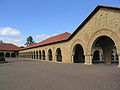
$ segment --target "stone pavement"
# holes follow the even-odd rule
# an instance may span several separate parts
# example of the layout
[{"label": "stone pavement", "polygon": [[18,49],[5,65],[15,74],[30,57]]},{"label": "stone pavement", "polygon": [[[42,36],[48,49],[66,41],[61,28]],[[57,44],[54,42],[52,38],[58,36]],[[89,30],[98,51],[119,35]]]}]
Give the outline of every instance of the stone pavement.
[{"label": "stone pavement", "polygon": [[22,59],[8,59],[8,63],[0,64],[0,90],[120,90],[120,68],[117,68],[117,66],[105,65],[96,65],[88,66],[81,64],[69,64],[55,63],[42,61]]}]

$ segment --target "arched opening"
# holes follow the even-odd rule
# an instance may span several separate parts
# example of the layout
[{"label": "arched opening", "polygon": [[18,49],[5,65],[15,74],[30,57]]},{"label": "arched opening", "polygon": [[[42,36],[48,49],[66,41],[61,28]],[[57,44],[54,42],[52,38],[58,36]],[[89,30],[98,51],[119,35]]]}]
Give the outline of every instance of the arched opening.
[{"label": "arched opening", "polygon": [[103,61],[100,61],[100,52],[101,51],[95,50],[93,54],[92,64],[93,63],[101,63]]},{"label": "arched opening", "polygon": [[48,51],[48,60],[51,61],[52,61],[52,50],[50,48]]},{"label": "arched opening", "polygon": [[112,63],[118,63],[119,58],[117,52],[116,46],[113,47],[115,48],[113,48],[111,57],[112,59]]},{"label": "arched opening", "polygon": [[73,53],[74,51],[73,58],[74,63],[84,63],[85,61],[84,51],[82,46],[79,44],[77,44],[74,46]]},{"label": "arched opening", "polygon": [[32,59],[34,59],[34,52],[32,52]]},{"label": "arched opening", "polygon": [[[106,64],[110,64],[114,62],[112,59],[113,59],[113,50],[116,50],[115,52],[117,52],[117,50],[115,49],[116,47],[114,42],[110,37],[106,36],[99,36],[101,37],[97,38],[93,44],[92,50],[93,49],[94,50],[96,48],[101,48],[103,52],[102,58],[102,62]],[[93,55],[93,60],[92,58],[93,61],[91,62],[95,62],[95,59],[99,59],[96,57],[99,57],[98,52],[99,51],[95,51]],[[114,58],[116,59],[116,63],[118,63],[118,59],[117,61],[116,57]],[[115,56],[118,56],[117,55],[117,53],[115,53]]]},{"label": "arched opening", "polygon": [[4,53],[2,51],[0,54],[0,57],[4,57]]},{"label": "arched opening", "polygon": [[35,59],[35,50],[33,53],[33,59]]},{"label": "arched opening", "polygon": [[46,59],[45,55],[45,51],[43,49],[42,54],[42,59],[45,60]]},{"label": "arched opening", "polygon": [[7,52],[5,56],[5,57],[9,58],[10,57],[10,53]]},{"label": "arched opening", "polygon": [[13,53],[11,55],[12,58],[16,57],[16,55],[17,54]]},{"label": "arched opening", "polygon": [[38,59],[38,51],[36,51],[36,59]]},{"label": "arched opening", "polygon": [[58,62],[62,62],[62,58],[61,49],[59,47],[56,51],[56,59]]},{"label": "arched opening", "polygon": [[41,61],[41,50],[39,50],[39,58]]}]

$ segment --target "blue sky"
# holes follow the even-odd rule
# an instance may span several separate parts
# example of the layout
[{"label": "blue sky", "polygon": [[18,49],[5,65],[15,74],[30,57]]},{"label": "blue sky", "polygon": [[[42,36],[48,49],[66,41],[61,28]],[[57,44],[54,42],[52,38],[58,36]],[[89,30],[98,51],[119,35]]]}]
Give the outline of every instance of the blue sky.
[{"label": "blue sky", "polygon": [[36,43],[51,36],[55,36],[54,35],[66,32],[68,32],[72,33],[81,23],[92,11],[97,5],[104,5],[111,6],[120,7],[120,0],[0,0],[0,40],[3,40],[3,42],[8,43],[13,43],[19,46],[24,45],[26,41],[26,38],[31,35]]}]

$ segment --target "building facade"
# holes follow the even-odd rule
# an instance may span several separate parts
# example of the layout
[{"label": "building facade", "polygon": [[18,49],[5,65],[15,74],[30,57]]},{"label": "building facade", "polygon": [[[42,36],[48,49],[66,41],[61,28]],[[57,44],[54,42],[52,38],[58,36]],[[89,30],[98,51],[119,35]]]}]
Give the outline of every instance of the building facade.
[{"label": "building facade", "polygon": [[110,64],[114,62],[118,63],[118,66],[120,66],[120,8],[116,7],[101,6],[97,6],[91,13],[83,22],[72,34],[66,33],[49,38],[47,42],[47,40],[45,40],[35,45],[29,46],[24,48],[19,51],[19,56],[23,58],[28,58],[42,60],[50,61],[54,62],[73,63],[82,63],[87,65],[91,65],[99,61],[100,61],[106,64]]},{"label": "building facade", "polygon": [[18,57],[19,52],[20,48],[15,45],[7,43],[0,43],[0,57],[9,58],[13,58]]}]

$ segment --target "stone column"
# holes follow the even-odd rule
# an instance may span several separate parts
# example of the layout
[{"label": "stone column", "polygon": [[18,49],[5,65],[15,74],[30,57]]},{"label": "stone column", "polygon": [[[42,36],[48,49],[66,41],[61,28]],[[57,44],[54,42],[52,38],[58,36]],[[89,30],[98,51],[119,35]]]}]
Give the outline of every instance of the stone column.
[{"label": "stone column", "polygon": [[87,54],[89,55],[85,55],[85,63],[83,64],[88,65],[92,65],[92,58],[93,58],[92,54]]},{"label": "stone column", "polygon": [[74,63],[74,55],[71,55],[71,63]]},{"label": "stone column", "polygon": [[41,60],[43,60],[43,55],[41,55]]},{"label": "stone column", "polygon": [[57,55],[55,55],[55,59],[54,62],[57,62]]},{"label": "stone column", "polygon": [[6,58],[6,52],[4,52],[4,58]]},{"label": "stone column", "polygon": [[102,61],[102,53],[100,51],[99,55],[100,57],[100,61]]},{"label": "stone column", "polygon": [[118,54],[118,59],[119,57],[118,63],[118,67],[120,67],[120,54]]},{"label": "stone column", "polygon": [[49,56],[50,55],[46,54],[46,61],[49,61]]},{"label": "stone column", "polygon": [[116,55],[114,53],[114,62],[116,59]]}]

